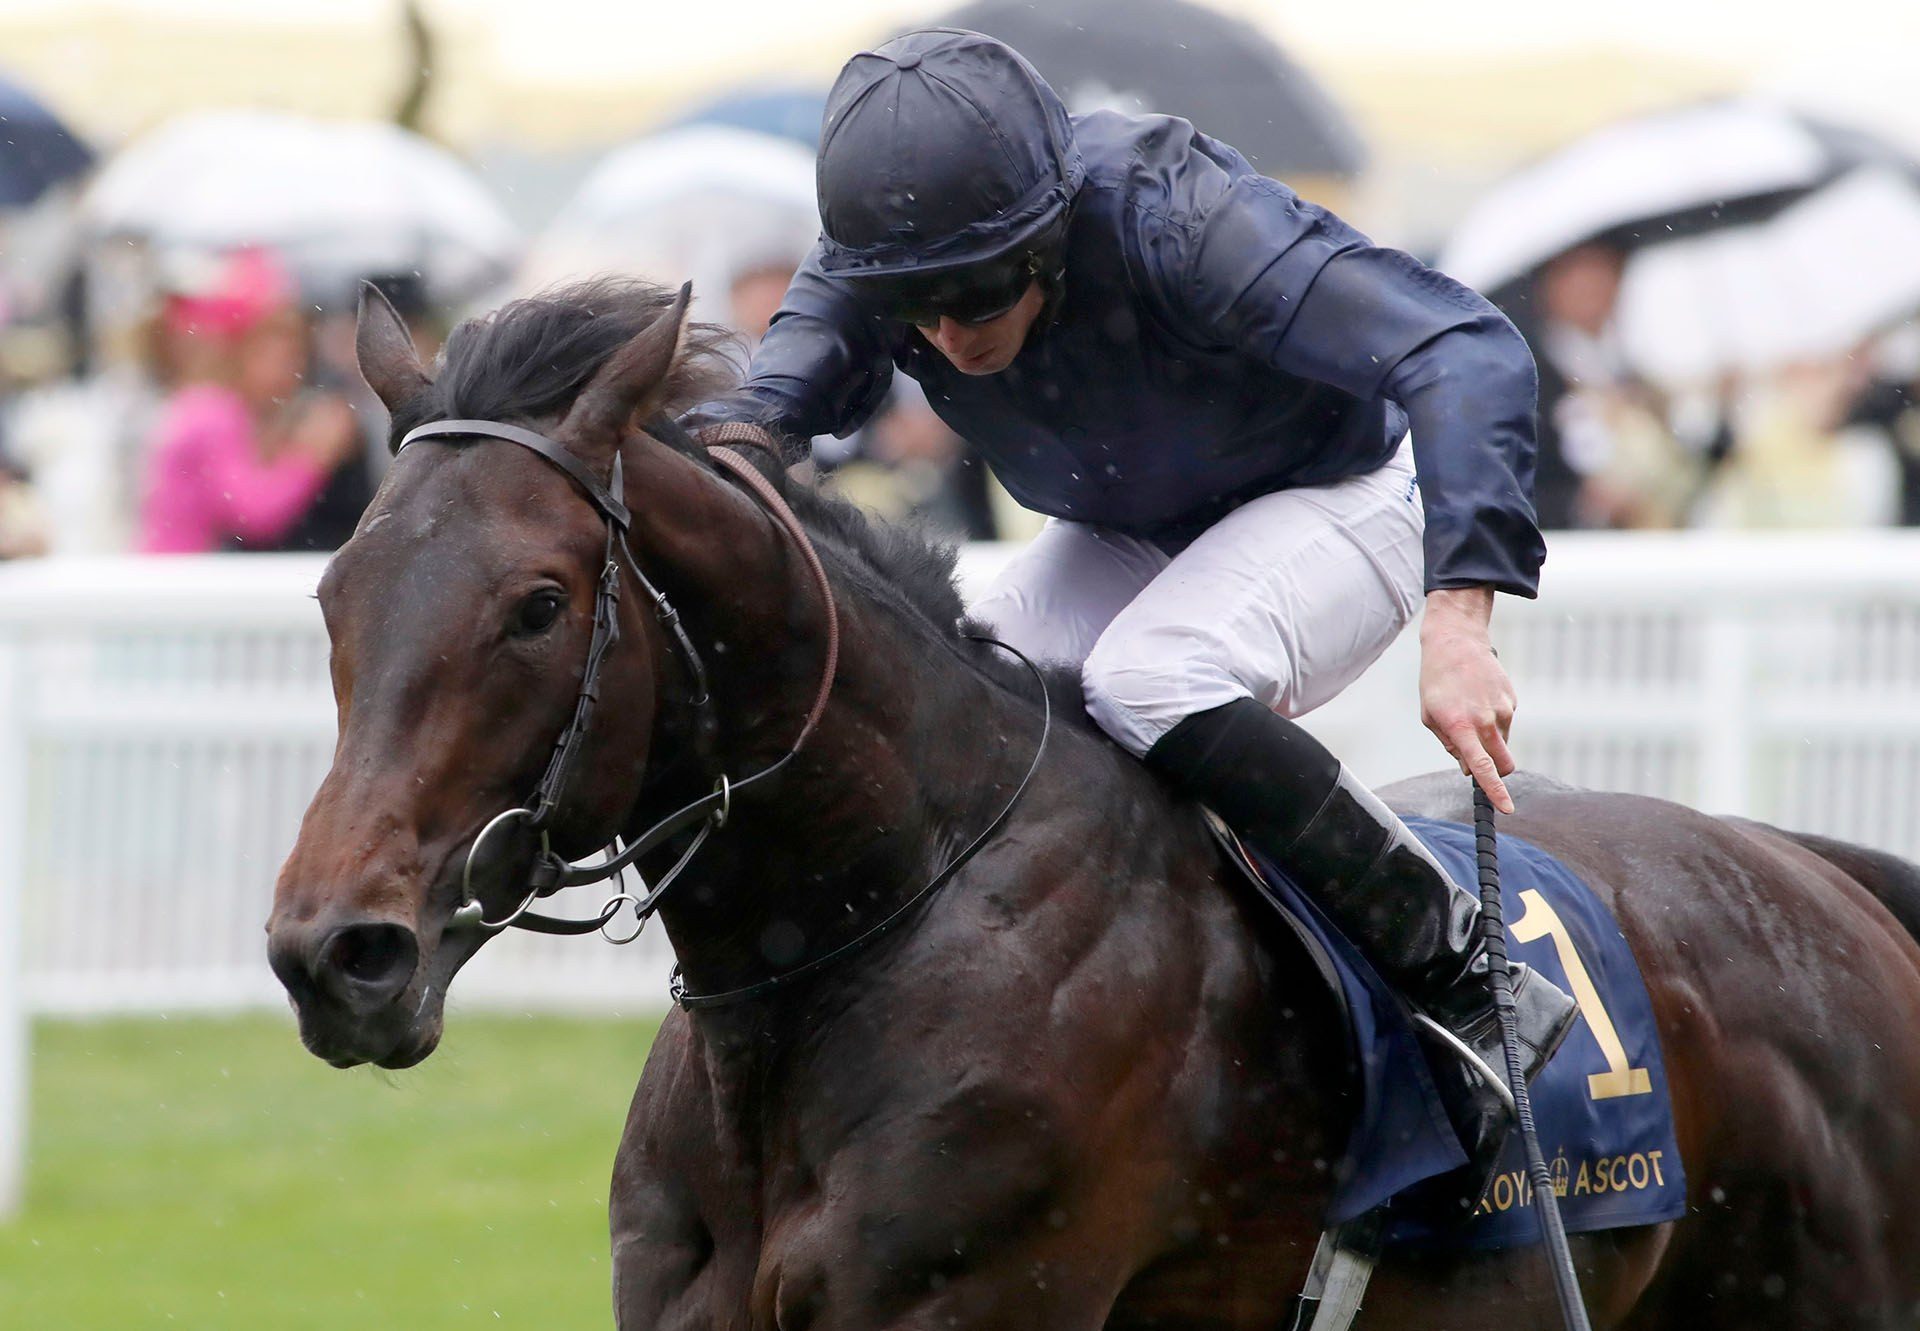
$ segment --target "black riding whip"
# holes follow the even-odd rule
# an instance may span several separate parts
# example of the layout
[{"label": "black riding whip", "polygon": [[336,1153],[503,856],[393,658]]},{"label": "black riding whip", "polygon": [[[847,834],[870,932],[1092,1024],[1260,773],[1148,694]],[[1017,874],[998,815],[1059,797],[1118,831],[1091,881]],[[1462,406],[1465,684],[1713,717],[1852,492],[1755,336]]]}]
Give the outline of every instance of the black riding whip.
[{"label": "black riding whip", "polygon": [[1591,1331],[1558,1205],[1552,1178],[1541,1149],[1533,1119],[1517,1031],[1500,890],[1494,807],[1487,792],[1474,782],[1475,841],[1482,911],[1482,925],[1488,959],[1488,981],[1497,1015],[1519,1131],[1522,1135],[1535,1207],[1565,1326],[1571,1331]]}]

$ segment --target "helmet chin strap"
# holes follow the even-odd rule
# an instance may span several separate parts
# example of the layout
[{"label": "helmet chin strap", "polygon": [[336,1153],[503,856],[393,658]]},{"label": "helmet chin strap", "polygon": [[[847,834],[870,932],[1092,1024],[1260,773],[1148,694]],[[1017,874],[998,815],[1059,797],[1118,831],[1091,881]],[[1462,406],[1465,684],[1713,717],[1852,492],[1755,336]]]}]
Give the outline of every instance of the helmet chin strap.
[{"label": "helmet chin strap", "polygon": [[1078,204],[1077,198],[1069,202],[1056,228],[1050,235],[1046,246],[1035,252],[1032,261],[1043,295],[1043,302],[1034,324],[1034,330],[1042,329],[1054,321],[1066,296],[1066,241]]}]

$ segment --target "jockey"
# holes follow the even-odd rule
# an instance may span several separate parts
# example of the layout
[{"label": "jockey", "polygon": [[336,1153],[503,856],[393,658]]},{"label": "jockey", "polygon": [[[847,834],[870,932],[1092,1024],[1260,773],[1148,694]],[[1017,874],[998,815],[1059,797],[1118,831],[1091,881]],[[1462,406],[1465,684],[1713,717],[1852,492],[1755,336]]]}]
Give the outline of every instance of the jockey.
[{"label": "jockey", "polygon": [[[1074,118],[1026,60],[996,39],[957,29],[912,32],[847,62],[829,96],[816,177],[823,235],[799,271],[740,388],[685,418],[710,441],[770,431],[792,459],[810,436],[854,431],[881,403],[896,368],[916,379],[943,420],[980,450],[1014,498],[1051,519],[973,611],[1027,654],[1080,663],[1088,711],[1110,736],[1290,870],[1392,984],[1499,1070],[1506,1066],[1486,980],[1479,907],[1389,809],[1292,718],[1326,702],[1360,674],[1414,616],[1423,590],[1421,698],[1426,723],[1505,812],[1513,691],[1487,637],[1494,592],[1534,596],[1544,548],[1531,503],[1536,382],[1529,350],[1509,323],[1480,295],[1359,233],[1179,118],[1097,112]],[[1535,972],[1514,966],[1517,1017],[1530,1073],[1549,1058],[1577,1015],[1573,1000]],[[1484,1171],[1503,1138],[1507,1116],[1488,1087],[1457,1069],[1445,1095],[1466,1149]]]}]

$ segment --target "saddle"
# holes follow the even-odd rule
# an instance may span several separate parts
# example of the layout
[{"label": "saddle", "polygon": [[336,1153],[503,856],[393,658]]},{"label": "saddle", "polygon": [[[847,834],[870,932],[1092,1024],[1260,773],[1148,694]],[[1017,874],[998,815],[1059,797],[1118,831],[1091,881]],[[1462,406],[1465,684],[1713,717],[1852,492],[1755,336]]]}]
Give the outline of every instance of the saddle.
[{"label": "saddle", "polygon": [[[1334,1192],[1305,1288],[1283,1325],[1298,1331],[1339,1331],[1350,1324],[1375,1263],[1392,1249],[1449,1250],[1510,1247],[1539,1241],[1530,1188],[1515,1133],[1486,1191],[1462,1202],[1464,1153],[1441,1106],[1433,1069],[1465,1052],[1423,1024],[1280,867],[1249,854],[1223,825],[1209,819],[1213,834],[1242,882],[1288,927],[1314,965],[1346,1024],[1360,1084],[1360,1108],[1345,1156],[1334,1168]],[[1686,1213],[1685,1191],[1657,1031],[1639,970],[1611,914],[1588,887],[1553,857],[1524,841],[1503,836],[1501,886],[1512,954],[1579,996],[1582,1016],[1560,1052],[1530,1084],[1535,1116],[1568,1232],[1660,1223]],[[1455,874],[1473,877],[1472,830],[1457,824],[1410,817],[1409,825]]]}]

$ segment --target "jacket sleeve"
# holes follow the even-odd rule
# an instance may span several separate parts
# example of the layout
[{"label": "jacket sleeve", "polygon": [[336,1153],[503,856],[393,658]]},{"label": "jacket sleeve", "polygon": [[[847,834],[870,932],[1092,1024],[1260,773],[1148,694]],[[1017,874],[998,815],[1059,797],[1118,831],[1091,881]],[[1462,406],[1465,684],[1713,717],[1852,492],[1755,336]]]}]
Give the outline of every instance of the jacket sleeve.
[{"label": "jacket sleeve", "polygon": [[863,309],[848,292],[820,271],[818,246],[796,273],[781,307],[752,356],[745,379],[737,388],[686,413],[680,422],[689,430],[735,420],[764,426],[785,440],[798,456],[788,455],[789,464],[802,459],[807,439],[820,434],[848,435],[865,422],[884,399],[894,371],[882,321]]},{"label": "jacket sleeve", "polygon": [[1426,590],[1484,585],[1528,597],[1535,595],[1545,551],[1532,504],[1537,386],[1532,354],[1510,323],[1482,296],[1400,251],[1375,246],[1358,232],[1270,179],[1238,179],[1222,195],[1195,236],[1184,276],[1187,308],[1200,331],[1290,375],[1329,384],[1362,399],[1385,397],[1408,413],[1426,515]]}]

